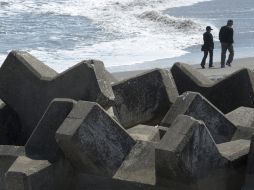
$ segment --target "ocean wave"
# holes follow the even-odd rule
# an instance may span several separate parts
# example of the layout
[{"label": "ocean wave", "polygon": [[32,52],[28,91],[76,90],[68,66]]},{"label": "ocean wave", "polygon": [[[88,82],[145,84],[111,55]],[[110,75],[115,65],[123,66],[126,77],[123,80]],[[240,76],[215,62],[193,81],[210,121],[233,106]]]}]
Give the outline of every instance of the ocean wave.
[{"label": "ocean wave", "polygon": [[178,29],[179,30],[189,30],[191,29],[198,30],[196,29],[201,30],[202,28],[203,27],[199,24],[189,19],[183,19],[172,17],[167,15],[163,15],[159,12],[155,11],[146,11],[140,15],[138,15],[138,19],[139,18],[151,21],[157,23],[161,24]]}]

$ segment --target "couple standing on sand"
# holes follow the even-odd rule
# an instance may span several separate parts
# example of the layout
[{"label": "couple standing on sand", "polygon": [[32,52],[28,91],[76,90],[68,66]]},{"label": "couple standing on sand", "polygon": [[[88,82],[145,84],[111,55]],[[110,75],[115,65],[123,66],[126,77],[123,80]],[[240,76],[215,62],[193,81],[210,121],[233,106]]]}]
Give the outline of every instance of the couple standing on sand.
[{"label": "couple standing on sand", "polygon": [[[231,66],[231,62],[233,61],[234,53],[233,42],[234,44],[233,35],[233,27],[232,29],[233,24],[233,20],[228,20],[226,26],[221,27],[219,34],[219,39],[221,43],[221,68],[224,68],[225,66],[225,62],[227,49],[229,51],[229,55],[227,60],[226,65]],[[213,36],[211,33],[211,30],[214,30],[209,26],[206,27],[206,31],[203,35],[204,45],[203,44],[201,50],[204,51],[204,55],[201,64],[201,66],[204,70],[205,68],[206,59],[207,57],[209,52],[209,68],[213,67],[213,51],[214,47]]]}]

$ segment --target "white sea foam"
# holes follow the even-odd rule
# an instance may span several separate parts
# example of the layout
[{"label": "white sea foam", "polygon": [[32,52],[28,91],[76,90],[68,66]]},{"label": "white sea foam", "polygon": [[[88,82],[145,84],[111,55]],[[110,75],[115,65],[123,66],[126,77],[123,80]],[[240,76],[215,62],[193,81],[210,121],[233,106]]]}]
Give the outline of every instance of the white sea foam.
[{"label": "white sea foam", "polygon": [[[103,60],[107,67],[113,66],[128,65],[140,62],[164,58],[176,57],[188,53],[182,49],[193,45],[202,43],[201,35],[207,23],[202,23],[201,21],[172,17],[163,13],[164,10],[172,7],[187,6],[196,3],[210,0],[118,0],[57,0],[53,1],[45,0],[11,0],[7,1],[2,1],[1,7],[5,8],[0,10],[0,15],[9,16],[24,11],[33,14],[46,14],[72,16],[82,16],[91,20],[92,24],[96,25],[99,29],[105,33],[103,37],[94,41],[93,45],[89,45],[85,42],[79,41],[72,50],[68,49],[51,49],[47,47],[37,48],[32,50],[26,49],[31,53],[58,71],[61,71],[81,60],[90,58]],[[58,40],[54,35],[52,39]]]}]

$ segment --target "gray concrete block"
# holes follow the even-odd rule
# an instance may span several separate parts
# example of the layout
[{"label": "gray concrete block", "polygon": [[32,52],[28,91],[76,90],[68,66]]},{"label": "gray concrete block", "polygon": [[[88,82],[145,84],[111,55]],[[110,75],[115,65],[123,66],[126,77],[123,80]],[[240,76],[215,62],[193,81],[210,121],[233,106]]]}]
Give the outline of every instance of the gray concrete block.
[{"label": "gray concrete block", "polygon": [[135,142],[121,126],[104,111],[102,107],[95,103],[82,101],[79,101],[74,107],[57,131],[56,136],[57,141],[66,156],[77,170],[88,173],[98,175],[113,176],[122,163],[124,159],[128,154],[135,143]]},{"label": "gray concrete block", "polygon": [[0,98],[14,110],[19,116],[22,126],[22,135],[24,142],[28,139],[45,111],[49,103],[55,98],[70,98],[76,100],[84,100],[97,102],[104,107],[110,107],[112,104],[114,99],[114,95],[106,72],[102,62],[93,60],[83,61],[62,73],[58,74],[31,55],[25,52],[15,51],[11,51],[0,69]]},{"label": "gray concrete block", "polygon": [[113,89],[115,96],[115,104],[114,108],[115,114],[120,122],[125,128],[129,128],[136,125],[140,124],[144,124],[153,125],[158,123],[162,118],[175,100],[178,94],[175,84],[170,72],[167,70],[156,69],[120,82],[113,85]]},{"label": "gray concrete block", "polygon": [[248,140],[239,139],[241,140],[237,140],[224,143],[218,144],[217,147],[221,155],[228,160],[233,161],[237,160],[242,157],[248,155],[250,148],[250,141]]},{"label": "gray concrete block", "polygon": [[244,172],[246,164],[246,160],[248,147],[248,141],[238,141],[226,143],[218,148],[215,143],[211,135],[203,122],[188,116],[183,115],[179,115],[174,122],[156,148],[155,152],[156,174],[157,182],[161,185],[177,189],[185,190],[189,189],[198,190],[232,190],[230,189],[238,190],[242,187],[244,179]]},{"label": "gray concrete block", "polygon": [[31,157],[29,158],[44,160],[49,160],[50,162],[54,162],[58,160],[62,154],[62,152],[55,139],[55,133],[72,109],[76,101],[69,99],[63,99],[57,98],[59,99],[54,99],[49,105],[34,131],[28,140],[25,146],[27,156]]},{"label": "gray concrete block", "polygon": [[137,183],[150,185],[154,186],[156,185],[155,168],[155,149],[156,143],[152,142],[138,141],[124,161],[113,177],[115,179],[130,181]]},{"label": "gray concrete block", "polygon": [[209,132],[203,123],[188,116],[181,115],[177,117],[175,121],[164,136],[157,147],[155,153],[156,171],[156,175],[158,183],[169,187],[171,186],[180,189],[190,189],[192,188],[198,190],[200,185],[198,181],[208,176],[211,171],[218,169],[222,167],[226,164],[226,160],[221,157],[219,152]]},{"label": "gray concrete block", "polygon": [[172,74],[180,95],[181,94],[187,91],[193,91],[201,93],[205,97],[210,101],[219,109],[224,113],[227,113],[241,106],[250,107],[254,107],[254,93],[253,89],[254,81],[254,75],[252,71],[244,68],[234,73],[215,83],[212,82],[200,73],[197,72],[197,70],[186,64],[180,63],[176,63],[171,69]]},{"label": "gray concrete block", "polygon": [[5,182],[6,180],[6,190],[70,190],[72,182],[71,179],[73,176],[71,165],[66,161],[62,160],[52,164],[45,160],[33,160],[29,158],[24,156],[19,156],[16,160],[6,173]]},{"label": "gray concrete block", "polygon": [[25,151],[24,147],[20,146],[1,145],[0,145],[0,190],[5,190],[5,174],[17,158],[18,156],[22,156],[25,155]]},{"label": "gray concrete block", "polygon": [[133,139],[143,141],[152,141],[156,142],[160,141],[160,136],[159,129],[153,126],[143,125],[138,125],[136,126],[131,128],[127,130],[127,131]]},{"label": "gray concrete block", "polygon": [[11,107],[7,105],[1,100],[0,101],[0,144],[3,145],[24,145],[24,143],[20,137],[21,135],[22,127],[21,123],[17,114]]},{"label": "gray concrete block", "polygon": [[223,113],[219,110],[205,98],[201,94],[193,92],[186,92],[178,97],[174,104],[173,104],[164,118],[161,123],[162,126],[170,126],[175,119],[179,114],[187,115],[203,121],[211,134],[214,140],[217,144],[229,141],[232,139],[237,128],[225,117]]},{"label": "gray concrete block", "polygon": [[254,108],[244,107],[240,107],[230,112],[225,115],[235,126],[250,127],[254,128]]},{"label": "gray concrete block", "polygon": [[246,170],[245,183],[242,189],[245,190],[252,190],[254,186],[254,135],[252,135],[250,147],[248,158],[247,166]]}]

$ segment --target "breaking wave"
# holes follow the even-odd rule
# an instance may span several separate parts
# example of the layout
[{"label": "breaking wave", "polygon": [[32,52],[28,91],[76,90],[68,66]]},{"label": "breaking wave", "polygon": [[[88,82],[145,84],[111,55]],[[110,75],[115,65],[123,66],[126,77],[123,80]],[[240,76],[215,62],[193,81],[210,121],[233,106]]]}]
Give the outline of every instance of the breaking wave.
[{"label": "breaking wave", "polygon": [[[6,49],[0,49],[0,55],[13,49],[22,49],[34,54],[38,58],[58,71],[70,66],[70,62],[75,63],[87,59],[93,58],[103,60],[107,67],[114,66],[128,65],[140,62],[165,58],[169,58],[182,55],[187,53],[184,49],[188,47],[202,42],[200,35],[207,23],[203,23],[197,20],[192,20],[184,18],[176,18],[162,13],[167,9],[174,7],[187,6],[196,3],[210,0],[103,0],[10,0],[6,1],[1,1],[0,20],[2,32],[0,37],[7,39],[5,44],[3,39],[2,47],[6,46]],[[10,42],[13,38],[12,34],[16,34],[12,45]],[[18,19],[19,21],[19,27],[15,27]]]}]

